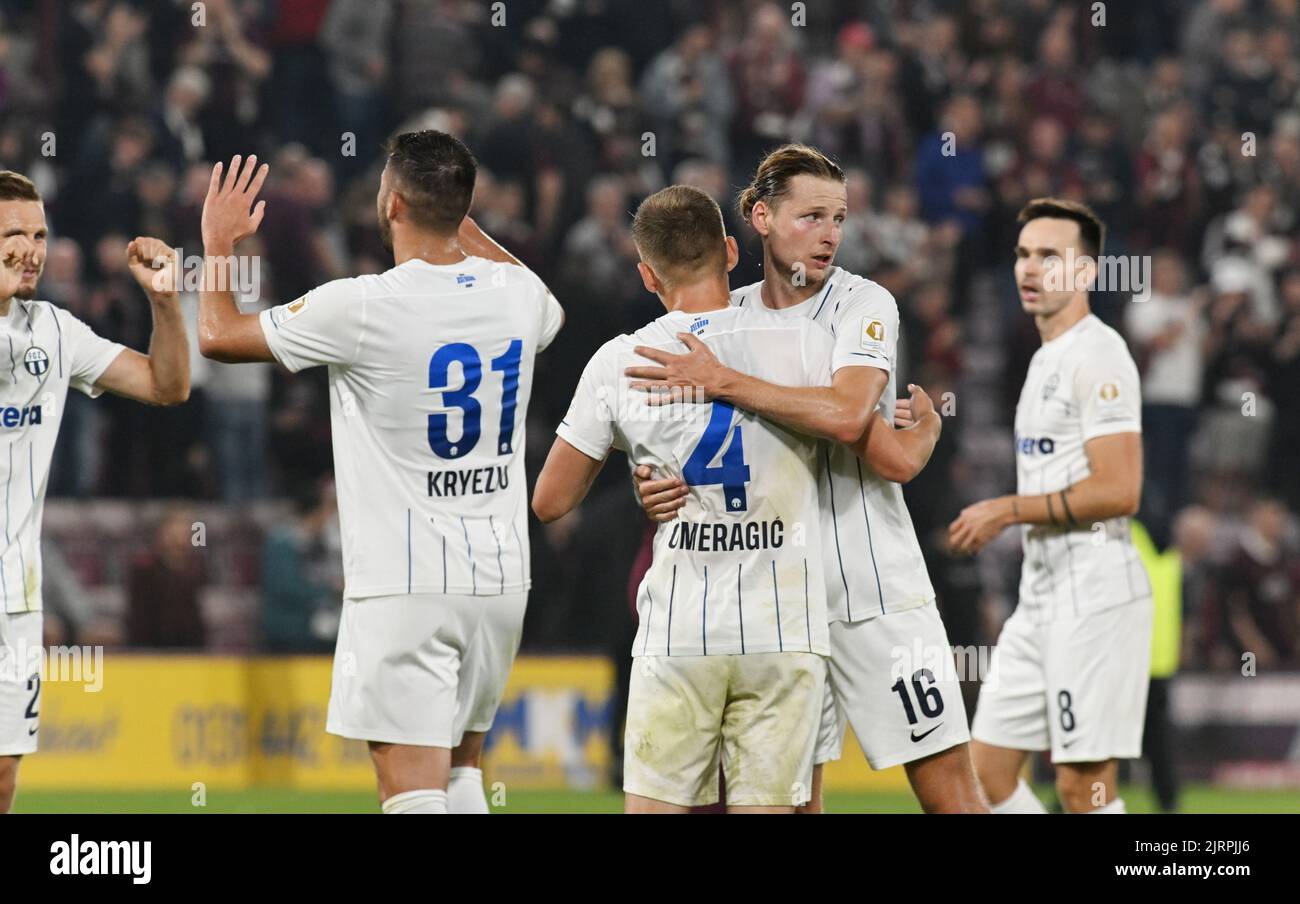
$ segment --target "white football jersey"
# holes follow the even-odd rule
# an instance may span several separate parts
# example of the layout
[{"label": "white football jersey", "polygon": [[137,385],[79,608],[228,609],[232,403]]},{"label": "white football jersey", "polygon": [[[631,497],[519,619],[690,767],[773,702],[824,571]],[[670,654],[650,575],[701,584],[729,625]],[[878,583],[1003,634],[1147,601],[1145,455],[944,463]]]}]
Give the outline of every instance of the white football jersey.
[{"label": "white football jersey", "polygon": [[[1091,314],[1064,333],[1043,344],[1032,358],[1016,410],[1015,422],[1018,493],[1026,496],[1058,492],[1090,475],[1084,444],[1095,437],[1141,430],[1141,402],[1138,370],[1120,334]],[[1148,576],[1133,545],[1127,517],[1118,517],[1073,529],[1022,525],[1023,562],[1018,604],[1037,622],[1045,623],[1062,614],[1079,615],[1139,600],[1150,595]],[[1055,499],[1057,516],[1064,522],[1067,516]]]},{"label": "white football jersey", "polygon": [[313,365],[328,365],[334,462],[341,525],[346,598],[413,593],[496,595],[527,590],[530,585],[524,427],[533,378],[534,355],[551,343],[563,320],[560,306],[537,277],[524,268],[471,257],[457,264],[436,266],[415,258],[380,274],[333,281],[292,302],[261,312],[261,325],[274,358],[294,372]]},{"label": "white football jersey", "polygon": [[[850,449],[839,443],[824,443],[819,479],[824,565],[828,583],[828,610],[831,621],[861,621],[883,614],[924,606],[936,599],[900,484],[884,480]],[[798,305],[777,311],[763,306],[760,282],[732,291],[730,303],[743,309],[759,308],[779,317],[808,319],[829,333],[834,342],[832,371],[851,366],[871,366],[890,373],[877,409],[888,424],[893,424],[899,316],[894,296],[877,283],[833,266],[821,291]]]},{"label": "white football jersey", "polygon": [[821,566],[816,475],[818,442],[721,402],[650,407],[643,393],[629,391],[625,368],[648,363],[632,352],[637,344],[683,352],[677,333],[689,331],[702,339],[725,365],[776,382],[804,385],[828,384],[831,343],[826,335],[809,324],[780,319],[759,312],[728,308],[699,314],[670,312],[633,334],[610,339],[589,361],[557,435],[586,455],[603,460],[611,447],[627,451],[630,463],[653,465],[659,476],[681,477],[690,487],[689,499],[676,520],[660,524],[654,539],[652,563],[637,593],[639,624],[632,655],[675,656],[784,652],[828,653],[825,583]]},{"label": "white football jersey", "polygon": [[40,540],[44,503],[51,463],[69,386],[93,398],[102,393],[94,384],[125,347],[97,336],[82,320],[48,302],[16,299],[11,300],[8,316],[0,318],[0,432],[5,444],[0,450],[0,474],[4,504],[3,554],[0,558],[0,594],[6,614],[42,610],[42,578]]}]

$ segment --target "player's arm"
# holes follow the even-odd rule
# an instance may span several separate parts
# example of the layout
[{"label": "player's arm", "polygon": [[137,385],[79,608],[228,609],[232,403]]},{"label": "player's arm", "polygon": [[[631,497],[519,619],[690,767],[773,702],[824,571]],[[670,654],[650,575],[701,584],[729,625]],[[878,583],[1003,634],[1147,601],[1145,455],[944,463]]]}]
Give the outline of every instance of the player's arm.
[{"label": "player's arm", "polygon": [[484,232],[470,216],[466,216],[462,221],[458,231],[458,240],[462,249],[466,254],[490,260],[525,267],[522,263],[507,250]]},{"label": "player's arm", "polygon": [[929,397],[921,387],[909,383],[908,389],[912,396],[907,401],[908,423],[896,430],[877,412],[873,412],[866,431],[853,448],[854,452],[866,461],[884,479],[901,484],[909,482],[925,468],[939,439],[942,428],[942,420]]},{"label": "player's arm", "polygon": [[605,461],[593,458],[577,449],[561,437],[557,437],[535,485],[531,505],[536,516],[544,523],[552,522],[569,513],[582,502]]},{"label": "player's arm", "polygon": [[241,158],[236,154],[222,180],[223,164],[217,163],[214,167],[202,214],[202,230],[205,256],[198,319],[198,337],[200,352],[207,358],[228,363],[274,361],[258,314],[240,312],[230,287],[235,284],[233,269],[235,246],[244,238],[256,232],[265,212],[265,201],[254,202],[270,168],[265,163],[258,169],[256,156],[250,156],[241,168]]},{"label": "player's arm", "polygon": [[131,349],[123,349],[95,381],[97,388],[147,404],[176,405],[188,400],[190,389],[190,374],[188,342],[177,291],[177,264],[176,251],[157,238],[139,237],[129,243],[126,251],[130,272],[144,291],[151,304],[153,326],[147,355]]},{"label": "player's arm", "polygon": [[830,386],[791,387],[774,384],[724,366],[701,340],[689,333],[679,333],[678,337],[689,349],[684,355],[642,346],[636,347],[636,354],[656,362],[658,366],[636,366],[627,368],[624,373],[635,380],[630,387],[658,394],[668,399],[690,396],[696,401],[720,399],[803,433],[852,446],[863,436],[888,380],[888,371],[873,367],[843,367],[835,372]]},{"label": "player's arm", "polygon": [[1123,432],[1099,436],[1087,441],[1084,447],[1090,470],[1089,476],[1061,491],[1037,495],[1008,495],[980,502],[964,509],[949,528],[949,543],[955,551],[975,553],[1007,527],[1015,524],[1046,525],[1067,528],[1086,528],[1090,524],[1116,517],[1136,514],[1140,501],[1143,466],[1141,435],[1136,432]]},{"label": "player's arm", "polygon": [[[462,221],[458,231],[458,240],[463,251],[470,255],[498,262],[507,263],[526,268],[524,264],[482,230],[472,217],[466,216]],[[548,290],[546,319],[540,351],[547,346],[564,323],[565,317],[563,309]]]}]

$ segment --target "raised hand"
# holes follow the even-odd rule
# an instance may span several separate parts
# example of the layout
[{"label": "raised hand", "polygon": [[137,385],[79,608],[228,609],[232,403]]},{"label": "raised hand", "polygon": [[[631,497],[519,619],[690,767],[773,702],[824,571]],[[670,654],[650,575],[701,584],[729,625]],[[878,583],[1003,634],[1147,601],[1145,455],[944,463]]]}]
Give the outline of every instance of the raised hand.
[{"label": "raised hand", "polygon": [[26,262],[36,249],[35,241],[24,235],[12,235],[0,242],[0,300],[9,300],[21,285]]},{"label": "raised hand", "polygon": [[161,240],[150,237],[137,237],[127,245],[128,267],[132,275],[147,295],[153,298],[176,298],[179,289],[177,251]]},{"label": "raised hand", "polygon": [[205,249],[219,253],[232,249],[241,240],[257,231],[265,211],[265,201],[256,201],[257,196],[269,171],[268,164],[257,167],[257,157],[251,154],[241,167],[241,157],[236,154],[222,180],[223,166],[220,162],[214,166],[208,192],[203,207],[201,226]]}]

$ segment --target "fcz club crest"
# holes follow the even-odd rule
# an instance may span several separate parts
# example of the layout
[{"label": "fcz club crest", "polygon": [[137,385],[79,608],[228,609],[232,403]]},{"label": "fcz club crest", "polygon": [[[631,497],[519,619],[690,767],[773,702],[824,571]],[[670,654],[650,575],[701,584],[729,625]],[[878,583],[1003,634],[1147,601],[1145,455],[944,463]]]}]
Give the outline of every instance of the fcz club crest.
[{"label": "fcz club crest", "polygon": [[43,349],[33,346],[24,354],[23,361],[25,369],[34,376],[40,378],[49,368],[49,357]]}]

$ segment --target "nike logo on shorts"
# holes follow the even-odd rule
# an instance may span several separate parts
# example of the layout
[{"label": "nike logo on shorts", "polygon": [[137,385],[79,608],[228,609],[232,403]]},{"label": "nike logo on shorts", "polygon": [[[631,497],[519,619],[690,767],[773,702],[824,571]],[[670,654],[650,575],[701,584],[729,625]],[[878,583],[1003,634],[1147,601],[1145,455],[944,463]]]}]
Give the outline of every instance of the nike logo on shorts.
[{"label": "nike logo on shorts", "polygon": [[940,728],[945,723],[941,723],[918,735],[914,729],[910,735],[912,743],[919,742],[932,733]]}]

